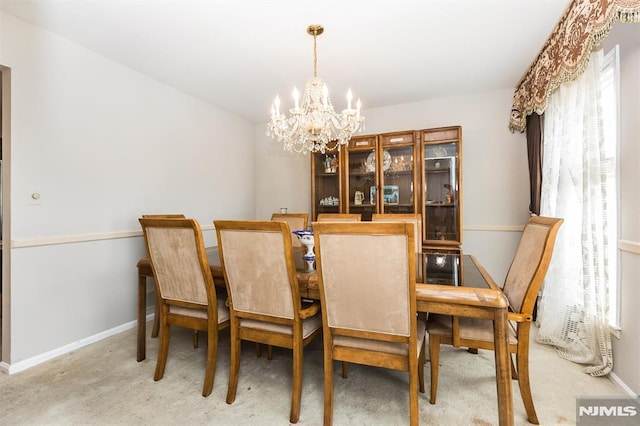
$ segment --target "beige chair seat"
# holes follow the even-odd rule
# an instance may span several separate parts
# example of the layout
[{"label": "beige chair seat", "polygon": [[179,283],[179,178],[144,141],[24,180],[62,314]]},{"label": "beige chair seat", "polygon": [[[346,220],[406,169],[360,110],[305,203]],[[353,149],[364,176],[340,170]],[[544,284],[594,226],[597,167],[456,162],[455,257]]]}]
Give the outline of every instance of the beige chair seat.
[{"label": "beige chair seat", "polygon": [[[369,339],[345,336],[340,335],[336,335],[333,340],[334,346],[348,347],[353,348],[386,353],[404,356],[407,356],[408,345],[404,343],[398,343]],[[426,333],[426,321],[422,319],[418,319],[417,324],[417,345],[418,355],[425,341]]]},{"label": "beige chair seat", "polygon": [[[490,320],[479,319],[477,318],[459,317],[459,330],[458,334],[461,339],[481,341],[491,344],[494,344],[493,326],[493,322]],[[452,335],[453,332],[452,317],[447,315],[433,314],[429,314],[429,333],[435,335],[435,334],[444,335]],[[510,345],[517,345],[517,338],[515,329],[513,323],[510,323],[508,329],[508,340]]]},{"label": "beige chair seat", "polygon": [[[179,306],[170,306],[169,312],[172,313],[196,318],[207,319],[206,305],[202,310],[196,309],[187,308]],[[229,309],[225,305],[225,301],[219,298],[217,301],[218,320],[218,324],[229,320],[230,318]]]},{"label": "beige chair seat", "polygon": [[[251,319],[243,318],[240,321],[240,327],[272,332],[289,335],[293,335],[293,327],[287,325]],[[322,327],[322,321],[321,314],[319,313],[302,321],[302,337],[307,338]]]},{"label": "beige chair seat", "polygon": [[[508,326],[509,352],[515,354],[516,362],[511,359],[512,377],[517,380],[529,423],[539,424],[532,396],[529,378],[529,343],[534,304],[550,263],[557,234],[563,219],[532,216],[525,226],[518,247],[506,276],[503,291],[509,302]],[[429,315],[427,326],[429,337],[429,345],[431,376],[431,388],[430,403],[436,404],[440,345],[444,344],[467,347],[473,349],[495,350],[494,343],[493,326],[490,321],[460,317],[456,320],[450,316]]]}]

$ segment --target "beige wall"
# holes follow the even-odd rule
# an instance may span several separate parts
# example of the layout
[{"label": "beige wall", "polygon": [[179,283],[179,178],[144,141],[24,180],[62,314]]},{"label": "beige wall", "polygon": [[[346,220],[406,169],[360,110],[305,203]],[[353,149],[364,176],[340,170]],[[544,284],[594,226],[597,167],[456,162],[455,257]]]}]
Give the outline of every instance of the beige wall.
[{"label": "beige wall", "polygon": [[[9,213],[11,240],[3,245],[10,248],[11,277],[5,277],[3,297],[10,296],[11,321],[3,321],[3,339],[11,339],[11,347],[3,346],[3,367],[19,370],[133,325],[136,317],[135,261],[145,253],[137,219],[142,213],[179,212],[200,220],[209,243],[214,243],[212,219],[222,217],[253,218],[255,210],[254,125],[57,36],[0,11],[0,65],[11,68],[11,152],[3,161],[11,164],[11,205],[5,208]],[[40,202],[35,204],[29,196],[36,188],[41,194]]]},{"label": "beige wall", "polygon": [[621,330],[619,338],[613,338],[614,372],[636,395],[640,393],[640,368],[638,368],[638,355],[640,351],[640,311],[638,307],[640,295],[640,191],[637,186],[640,181],[640,134],[637,126],[640,121],[640,24],[616,24],[603,46],[607,52],[616,42],[620,45],[621,112],[620,129],[620,220],[619,228],[620,266],[620,300]]},{"label": "beige wall", "polygon": [[[416,103],[364,110],[366,118],[366,135],[403,130],[415,130],[454,125],[462,125],[463,235],[463,248],[466,252],[476,254],[499,283],[503,280],[520,236],[519,229],[527,220],[529,203],[527,162],[525,137],[521,134],[513,134],[507,129],[513,89],[481,94],[432,100]],[[300,154],[284,153],[280,145],[265,136],[266,123],[256,126],[256,217],[267,218],[280,207],[288,207],[290,211],[310,212],[310,187],[311,183],[309,158]]]}]

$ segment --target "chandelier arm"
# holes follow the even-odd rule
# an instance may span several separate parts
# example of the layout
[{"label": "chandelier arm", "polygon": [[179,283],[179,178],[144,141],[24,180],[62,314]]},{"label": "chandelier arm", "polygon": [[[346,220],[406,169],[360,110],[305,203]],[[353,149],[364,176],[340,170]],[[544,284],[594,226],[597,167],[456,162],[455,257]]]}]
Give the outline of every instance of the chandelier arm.
[{"label": "chandelier arm", "polygon": [[279,101],[277,97],[272,107],[271,120],[267,127],[267,134],[283,144],[283,148],[288,151],[301,153],[334,151],[347,144],[353,133],[364,128],[364,117],[360,115],[360,104],[358,100],[358,111],[351,110],[351,91],[347,93],[348,104],[347,109],[340,114],[335,111],[326,86],[317,76],[317,36],[322,34],[324,30],[321,25],[312,25],[307,28],[307,33],[314,37],[314,78],[307,83],[299,105],[297,91],[294,90],[295,107],[289,111],[289,117],[279,112]]}]

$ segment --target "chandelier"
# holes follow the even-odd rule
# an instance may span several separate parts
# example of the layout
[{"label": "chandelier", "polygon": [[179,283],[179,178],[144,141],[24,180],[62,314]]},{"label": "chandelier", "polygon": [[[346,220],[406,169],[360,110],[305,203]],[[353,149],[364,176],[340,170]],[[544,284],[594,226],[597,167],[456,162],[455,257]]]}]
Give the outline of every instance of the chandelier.
[{"label": "chandelier", "polygon": [[271,119],[268,124],[266,134],[279,142],[283,142],[284,149],[293,152],[303,153],[332,151],[349,142],[352,134],[364,128],[364,117],[360,115],[361,101],[357,100],[355,109],[351,108],[353,96],[350,89],[347,93],[347,108],[340,114],[336,113],[329,97],[327,86],[317,75],[317,55],[316,38],[324,32],[322,25],[310,25],[306,32],[314,37],[314,76],[306,85],[300,102],[298,89],[293,89],[294,107],[289,110],[290,115],[288,118],[280,112],[280,100],[277,95],[271,108]]}]

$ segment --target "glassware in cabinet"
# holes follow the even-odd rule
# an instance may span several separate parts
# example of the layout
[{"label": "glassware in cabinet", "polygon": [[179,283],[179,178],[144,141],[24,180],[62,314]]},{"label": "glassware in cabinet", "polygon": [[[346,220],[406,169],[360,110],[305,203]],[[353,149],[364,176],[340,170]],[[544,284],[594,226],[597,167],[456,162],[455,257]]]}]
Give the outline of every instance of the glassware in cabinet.
[{"label": "glassware in cabinet", "polygon": [[351,138],[348,148],[345,152],[346,182],[344,192],[345,199],[349,201],[346,205],[345,213],[361,213],[363,221],[370,220],[374,212],[376,214],[376,206],[378,202],[378,195],[376,190],[378,183],[378,174],[377,170],[378,156],[378,137],[375,135],[357,136]]},{"label": "glassware in cabinet", "polygon": [[422,133],[421,151],[423,160],[423,217],[424,241],[426,245],[449,245],[460,246],[462,242],[461,223],[461,130],[459,126],[425,130]]},{"label": "glassware in cabinet", "polygon": [[418,202],[416,163],[416,134],[411,131],[405,132],[386,133],[379,136],[381,148],[380,187],[382,191],[382,202],[378,209],[380,213],[417,213]]},{"label": "glassware in cabinet", "polygon": [[341,151],[335,151],[326,153],[311,153],[311,160],[312,192],[312,219],[316,220],[318,213],[337,213],[341,212],[341,166]]}]

